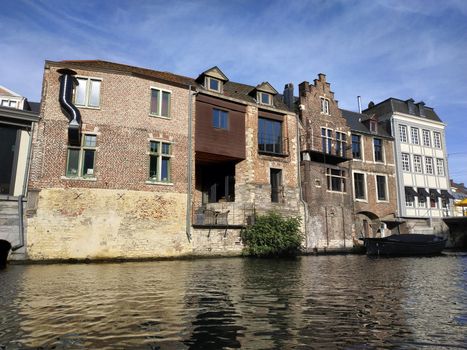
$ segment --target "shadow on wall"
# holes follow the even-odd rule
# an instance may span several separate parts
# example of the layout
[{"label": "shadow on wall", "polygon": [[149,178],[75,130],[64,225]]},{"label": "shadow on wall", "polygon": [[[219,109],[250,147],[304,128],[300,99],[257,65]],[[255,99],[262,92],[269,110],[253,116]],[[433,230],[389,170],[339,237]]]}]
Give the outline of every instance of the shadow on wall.
[{"label": "shadow on wall", "polygon": [[10,242],[9,242],[5,240],[0,240],[0,269],[5,268],[6,266],[7,259],[11,246]]}]

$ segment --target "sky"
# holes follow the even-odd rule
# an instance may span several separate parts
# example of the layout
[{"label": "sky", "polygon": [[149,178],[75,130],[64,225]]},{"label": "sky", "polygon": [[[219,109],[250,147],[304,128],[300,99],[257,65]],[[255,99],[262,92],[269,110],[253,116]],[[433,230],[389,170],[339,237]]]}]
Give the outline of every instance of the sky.
[{"label": "sky", "polygon": [[302,0],[160,1],[112,1],[0,0],[0,84],[34,101],[40,100],[44,60],[101,59],[194,77],[216,64],[232,81],[255,85],[267,80],[281,93],[285,84],[291,82],[297,87],[303,81],[313,81],[319,73],[325,73],[341,109],[358,110],[357,95],[361,95],[364,108],[370,101],[379,102],[390,97],[422,101],[434,109],[447,126],[446,133],[450,176],[457,182],[467,182],[467,0]]}]

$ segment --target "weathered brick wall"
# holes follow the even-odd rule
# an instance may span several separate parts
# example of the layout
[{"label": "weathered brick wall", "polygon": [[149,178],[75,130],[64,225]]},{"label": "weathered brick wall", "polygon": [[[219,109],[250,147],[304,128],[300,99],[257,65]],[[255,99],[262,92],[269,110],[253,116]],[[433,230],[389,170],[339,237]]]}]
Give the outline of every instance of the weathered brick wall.
[{"label": "weathered brick wall", "polygon": [[[102,79],[99,109],[80,108],[84,130],[97,134],[94,179],[90,180],[66,178],[67,136],[68,120],[61,110],[58,100],[59,84],[58,68],[53,65],[45,69],[42,102],[41,119],[34,135],[34,143],[29,186],[30,192],[38,194],[33,206],[29,208],[28,229],[28,258],[33,259],[138,258],[181,255],[191,253],[193,248],[186,236],[185,219],[187,194],[188,89],[182,88],[128,75],[121,72],[77,70],[78,75]],[[172,143],[171,174],[171,184],[149,184],[149,139],[165,140]],[[149,116],[151,87],[157,87],[171,91],[170,119]]]},{"label": "weathered brick wall", "polygon": [[[274,210],[288,214],[299,215],[298,210],[299,191],[297,179],[297,141],[296,132],[297,123],[295,115],[285,115],[283,123],[283,137],[288,139],[289,154],[284,157],[262,155],[258,153],[258,108],[255,106],[248,106],[246,114],[245,132],[246,136],[246,160],[239,162],[236,166],[236,202],[254,203],[257,210],[261,212],[269,210]],[[270,168],[282,169],[282,175],[283,195],[279,203],[271,203]]]},{"label": "weathered brick wall", "polygon": [[177,256],[191,253],[192,247],[185,234],[185,212],[186,194],[176,193],[122,190],[112,189],[68,188],[42,189],[38,194],[36,213],[28,219],[27,257],[32,260],[67,259],[147,258]]},{"label": "weathered brick wall", "polygon": [[[367,191],[366,196],[367,198],[363,201],[355,200],[355,212],[370,212],[381,218],[390,215],[394,215],[397,209],[397,187],[395,171],[394,156],[394,148],[393,141],[389,139],[383,139],[384,161],[383,163],[374,162],[373,136],[361,134],[363,146],[363,161],[356,160],[352,161],[352,170],[366,173],[366,186]],[[388,201],[378,201],[377,196],[376,179],[375,175],[386,175],[387,179]]]},{"label": "weathered brick wall", "polygon": [[[308,250],[339,249],[352,247],[353,215],[353,209],[351,185],[351,178],[349,162],[344,162],[335,166],[331,164],[312,161],[302,161],[301,172],[305,200],[308,204],[309,217],[307,224],[307,246]],[[350,129],[340,110],[324,74],[319,74],[312,85],[305,81],[299,85],[299,103],[301,107],[300,117],[304,127],[304,135],[303,150],[308,150],[322,152],[321,127],[333,129],[333,138],[336,138],[336,131],[346,133],[347,145],[344,155],[350,157]],[[341,193],[332,192],[327,189],[326,167],[338,168],[345,171],[346,192]],[[329,100],[329,114],[321,113],[321,96]],[[335,139],[330,153],[335,154]]]}]

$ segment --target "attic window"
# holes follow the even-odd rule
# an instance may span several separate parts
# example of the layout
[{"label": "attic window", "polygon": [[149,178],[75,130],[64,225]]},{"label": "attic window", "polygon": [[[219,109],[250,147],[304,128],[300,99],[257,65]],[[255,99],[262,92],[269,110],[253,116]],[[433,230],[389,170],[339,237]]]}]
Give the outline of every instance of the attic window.
[{"label": "attic window", "polygon": [[270,94],[263,92],[258,92],[257,95],[257,100],[260,104],[267,105],[272,105],[272,97]]},{"label": "attic window", "polygon": [[205,83],[206,88],[209,90],[217,92],[221,92],[221,86],[222,84],[220,80],[210,77],[206,77]]},{"label": "attic window", "polygon": [[321,113],[328,115],[330,114],[329,109],[329,100],[323,97],[321,97],[320,100],[321,109]]},{"label": "attic window", "polygon": [[375,133],[377,133],[377,122],[375,121],[370,121],[369,125],[370,127],[370,132]]}]

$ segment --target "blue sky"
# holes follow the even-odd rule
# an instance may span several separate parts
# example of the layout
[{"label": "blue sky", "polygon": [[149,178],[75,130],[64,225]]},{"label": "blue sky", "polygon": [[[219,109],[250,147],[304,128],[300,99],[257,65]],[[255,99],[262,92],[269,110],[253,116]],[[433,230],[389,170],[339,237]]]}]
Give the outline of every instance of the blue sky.
[{"label": "blue sky", "polygon": [[378,102],[389,97],[422,100],[436,111],[447,125],[447,143],[451,178],[467,184],[467,139],[466,135],[467,113],[467,0],[420,0],[400,1],[380,0],[214,1],[46,1],[0,0],[2,7],[0,14],[0,83],[34,101],[39,101],[44,60],[81,59],[100,59],[193,76],[214,65],[218,65],[231,80],[254,85],[267,80],[281,92],[285,83],[292,82],[297,86],[303,80],[312,81],[320,71],[326,74],[341,108],[357,110],[356,96],[361,94],[364,107],[370,100]]}]

